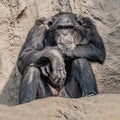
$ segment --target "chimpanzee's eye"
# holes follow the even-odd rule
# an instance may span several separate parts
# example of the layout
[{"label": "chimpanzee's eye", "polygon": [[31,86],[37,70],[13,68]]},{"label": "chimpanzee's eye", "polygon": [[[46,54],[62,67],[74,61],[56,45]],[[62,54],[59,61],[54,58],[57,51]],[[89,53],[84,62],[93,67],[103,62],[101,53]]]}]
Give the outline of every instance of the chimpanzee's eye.
[{"label": "chimpanzee's eye", "polygon": [[64,29],[64,26],[58,26],[57,29],[59,30],[60,29]]},{"label": "chimpanzee's eye", "polygon": [[73,29],[74,27],[70,25],[68,26],[58,26],[57,29]]},{"label": "chimpanzee's eye", "polygon": [[73,29],[73,26],[66,26],[66,29]]}]

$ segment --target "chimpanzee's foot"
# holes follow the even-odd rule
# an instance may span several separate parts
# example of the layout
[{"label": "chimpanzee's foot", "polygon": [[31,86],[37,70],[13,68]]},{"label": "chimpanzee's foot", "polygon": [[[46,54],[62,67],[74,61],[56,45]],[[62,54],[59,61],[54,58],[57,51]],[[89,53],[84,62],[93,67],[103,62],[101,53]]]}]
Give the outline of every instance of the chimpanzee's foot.
[{"label": "chimpanzee's foot", "polygon": [[99,94],[97,93],[90,93],[83,96],[88,97],[93,96]]},{"label": "chimpanzee's foot", "polygon": [[60,97],[70,98],[70,97],[67,93],[64,87],[63,86],[62,91],[61,89],[58,95]]},{"label": "chimpanzee's foot", "polygon": [[48,85],[50,88],[52,92],[53,96],[58,96],[59,94],[59,93],[56,89],[49,85]]}]

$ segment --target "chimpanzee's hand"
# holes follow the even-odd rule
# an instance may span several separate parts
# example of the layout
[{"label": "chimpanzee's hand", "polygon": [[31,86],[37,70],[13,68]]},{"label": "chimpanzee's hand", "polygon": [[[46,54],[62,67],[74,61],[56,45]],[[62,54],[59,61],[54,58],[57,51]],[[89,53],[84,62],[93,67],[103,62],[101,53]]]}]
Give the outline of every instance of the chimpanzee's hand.
[{"label": "chimpanzee's hand", "polygon": [[50,53],[52,53],[52,58],[51,62],[52,70],[51,74],[49,76],[50,80],[54,83],[53,84],[60,86],[61,89],[64,85],[66,77],[66,73],[64,60],[61,54],[59,53],[61,52],[56,49],[53,50],[52,49]]},{"label": "chimpanzee's hand", "polygon": [[96,26],[94,25],[92,20],[88,17],[83,17],[82,20],[82,25],[86,30],[89,29],[92,31],[92,30],[96,30]]},{"label": "chimpanzee's hand", "polygon": [[49,59],[49,62],[46,64],[40,67],[40,69],[43,75],[49,78],[53,84],[57,87],[62,88],[64,85],[66,77],[65,65],[64,61],[64,57],[63,57],[61,52],[56,46],[54,47],[47,47],[44,49],[42,54],[43,58],[45,58]]},{"label": "chimpanzee's hand", "polygon": [[72,50],[68,51],[61,51],[64,56],[64,57],[66,60],[72,58],[73,56],[72,52],[74,51]]},{"label": "chimpanzee's hand", "polygon": [[40,69],[43,75],[47,77],[51,74],[51,66],[49,62],[48,64],[40,67]]}]

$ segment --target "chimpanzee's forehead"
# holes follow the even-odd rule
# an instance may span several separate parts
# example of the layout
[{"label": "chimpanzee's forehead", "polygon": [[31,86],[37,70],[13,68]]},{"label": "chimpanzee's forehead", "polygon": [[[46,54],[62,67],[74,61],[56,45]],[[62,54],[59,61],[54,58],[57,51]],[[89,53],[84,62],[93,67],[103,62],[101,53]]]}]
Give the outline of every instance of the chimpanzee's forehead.
[{"label": "chimpanzee's forehead", "polygon": [[56,22],[60,25],[71,25],[75,23],[76,21],[74,17],[74,16],[67,14],[62,14],[64,15],[59,16],[57,20],[59,22]]}]

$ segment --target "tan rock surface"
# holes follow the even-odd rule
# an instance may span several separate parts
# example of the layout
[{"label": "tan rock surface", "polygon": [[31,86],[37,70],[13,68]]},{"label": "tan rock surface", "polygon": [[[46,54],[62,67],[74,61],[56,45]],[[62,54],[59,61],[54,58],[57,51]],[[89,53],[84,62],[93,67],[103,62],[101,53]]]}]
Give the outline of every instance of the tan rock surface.
[{"label": "tan rock surface", "polygon": [[76,99],[69,99],[56,97],[50,98],[41,99],[33,101],[33,102],[13,107],[9,107],[1,105],[0,106],[0,120],[119,120],[120,118],[120,95],[114,94],[109,94],[105,95],[99,95],[92,97],[87,97]]}]

